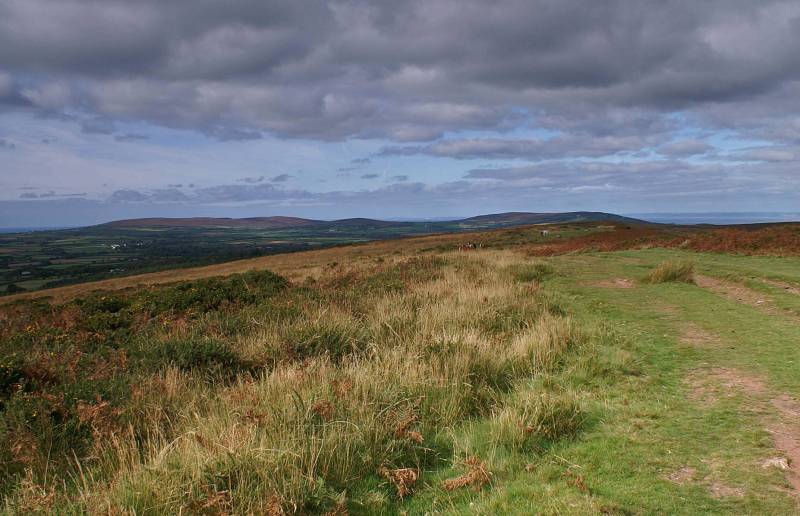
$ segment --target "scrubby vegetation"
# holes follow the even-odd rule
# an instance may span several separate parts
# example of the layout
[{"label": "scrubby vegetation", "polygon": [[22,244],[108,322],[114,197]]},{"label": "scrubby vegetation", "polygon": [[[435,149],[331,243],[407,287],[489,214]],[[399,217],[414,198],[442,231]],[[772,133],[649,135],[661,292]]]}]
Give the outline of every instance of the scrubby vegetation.
[{"label": "scrubby vegetation", "polygon": [[[793,420],[773,411],[800,398],[800,381],[796,374],[800,272],[796,259],[708,254],[659,248],[611,253],[575,253],[553,258],[532,257],[523,230],[507,230],[480,249],[427,249],[390,243],[322,251],[291,268],[291,256],[281,261],[281,276],[265,271],[109,292],[85,292],[60,304],[31,301],[0,305],[0,513],[246,514],[605,513],[791,513],[796,501],[786,493],[786,471],[757,466],[784,453],[771,431],[800,436]],[[742,376],[755,388],[746,396],[737,395]],[[699,285],[669,285],[690,278],[697,268]],[[647,274],[650,285],[629,280]]]},{"label": "scrubby vegetation", "polygon": [[[512,455],[542,454],[553,442],[578,436],[594,406],[580,393],[636,369],[619,338],[605,327],[584,327],[573,321],[567,299],[542,285],[554,272],[551,266],[508,253],[497,251],[387,260],[351,268],[332,263],[313,272],[305,282],[291,284],[267,271],[111,294],[97,293],[56,308],[45,304],[16,304],[3,309],[0,377],[0,484],[8,512],[61,509],[121,513],[233,512],[238,513],[391,512],[422,492],[437,491],[447,497],[471,496],[492,484],[490,457],[499,446]],[[491,427],[491,440],[469,435],[474,425]],[[452,469],[452,476],[436,483],[428,479]]]},{"label": "scrubby vegetation", "polygon": [[647,275],[642,279],[646,283],[666,283],[673,282],[694,283],[694,266],[693,262],[664,261],[657,266]]}]

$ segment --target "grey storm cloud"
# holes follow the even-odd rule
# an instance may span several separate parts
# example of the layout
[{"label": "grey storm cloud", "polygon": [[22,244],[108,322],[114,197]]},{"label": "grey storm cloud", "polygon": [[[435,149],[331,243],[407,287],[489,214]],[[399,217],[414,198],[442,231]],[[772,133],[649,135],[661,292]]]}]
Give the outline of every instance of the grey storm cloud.
[{"label": "grey storm cloud", "polygon": [[[195,130],[221,140],[249,140],[268,134],[309,139],[382,138],[396,142],[433,141],[448,132],[463,130],[507,130],[531,123],[566,133],[564,144],[582,145],[582,135],[599,135],[636,118],[650,135],[660,136],[658,125],[669,124],[666,114],[688,112],[700,123],[713,128],[731,125],[786,143],[800,139],[800,124],[789,106],[796,102],[800,69],[800,3],[787,1],[711,0],[700,2],[660,0],[588,2],[576,0],[446,0],[405,2],[253,0],[220,3],[212,0],[139,1],[107,0],[28,0],[0,5],[0,109],[33,109],[46,113],[80,111],[90,116],[83,127],[90,132],[106,132],[103,120],[137,120],[175,128]],[[514,148],[466,149],[464,154],[540,156],[549,153],[535,142],[518,142]],[[612,153],[617,145],[606,141]]]},{"label": "grey storm cloud", "polygon": [[290,174],[284,173],[272,177],[271,179],[270,177],[270,182],[277,183],[285,182],[289,180],[292,176]]}]

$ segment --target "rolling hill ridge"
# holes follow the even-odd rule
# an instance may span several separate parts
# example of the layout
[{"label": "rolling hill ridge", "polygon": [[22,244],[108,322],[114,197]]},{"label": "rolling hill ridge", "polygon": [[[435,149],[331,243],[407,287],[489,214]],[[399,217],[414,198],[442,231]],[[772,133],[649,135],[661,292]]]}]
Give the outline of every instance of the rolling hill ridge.
[{"label": "rolling hill ridge", "polygon": [[468,224],[484,227],[504,227],[516,225],[594,221],[605,221],[625,223],[645,223],[645,221],[610,213],[600,212],[579,211],[579,212],[536,213],[532,212],[511,212],[483,215],[447,221],[433,221],[427,222],[389,221],[365,218],[351,218],[328,221],[284,216],[233,218],[196,217],[188,218],[151,218],[129,219],[114,221],[99,225],[103,227],[241,227],[258,228],[327,227],[406,227],[415,225],[438,226],[451,226],[455,224]]}]

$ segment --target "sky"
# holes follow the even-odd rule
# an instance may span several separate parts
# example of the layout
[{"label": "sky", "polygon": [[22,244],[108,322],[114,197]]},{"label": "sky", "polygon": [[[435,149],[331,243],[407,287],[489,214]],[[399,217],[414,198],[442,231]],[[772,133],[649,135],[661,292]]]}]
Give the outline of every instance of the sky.
[{"label": "sky", "polygon": [[411,218],[462,216],[508,211],[542,212],[592,210],[620,213],[687,212],[798,212],[800,206],[800,1],[740,0],[485,0],[328,0],[0,0],[0,227],[73,226],[144,216],[269,216]]}]

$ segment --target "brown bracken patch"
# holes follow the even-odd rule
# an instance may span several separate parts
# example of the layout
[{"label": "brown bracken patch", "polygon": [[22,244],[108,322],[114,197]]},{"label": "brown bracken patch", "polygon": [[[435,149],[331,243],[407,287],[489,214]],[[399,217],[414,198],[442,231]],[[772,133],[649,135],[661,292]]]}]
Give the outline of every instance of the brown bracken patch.
[{"label": "brown bracken patch", "polygon": [[491,474],[487,469],[485,463],[477,457],[473,456],[463,461],[463,465],[467,467],[467,472],[455,478],[446,480],[442,483],[442,487],[447,491],[451,491],[468,486],[477,491],[487,484],[491,481]]},{"label": "brown bracken patch", "polygon": [[379,475],[385,478],[393,484],[400,499],[412,493],[414,484],[416,483],[419,477],[419,472],[415,469],[409,468],[389,469],[385,467],[381,467],[378,471]]},{"label": "brown bracken patch", "polygon": [[335,407],[330,401],[326,400],[319,400],[312,405],[312,411],[319,416],[322,420],[327,422],[332,420],[335,411]]}]

